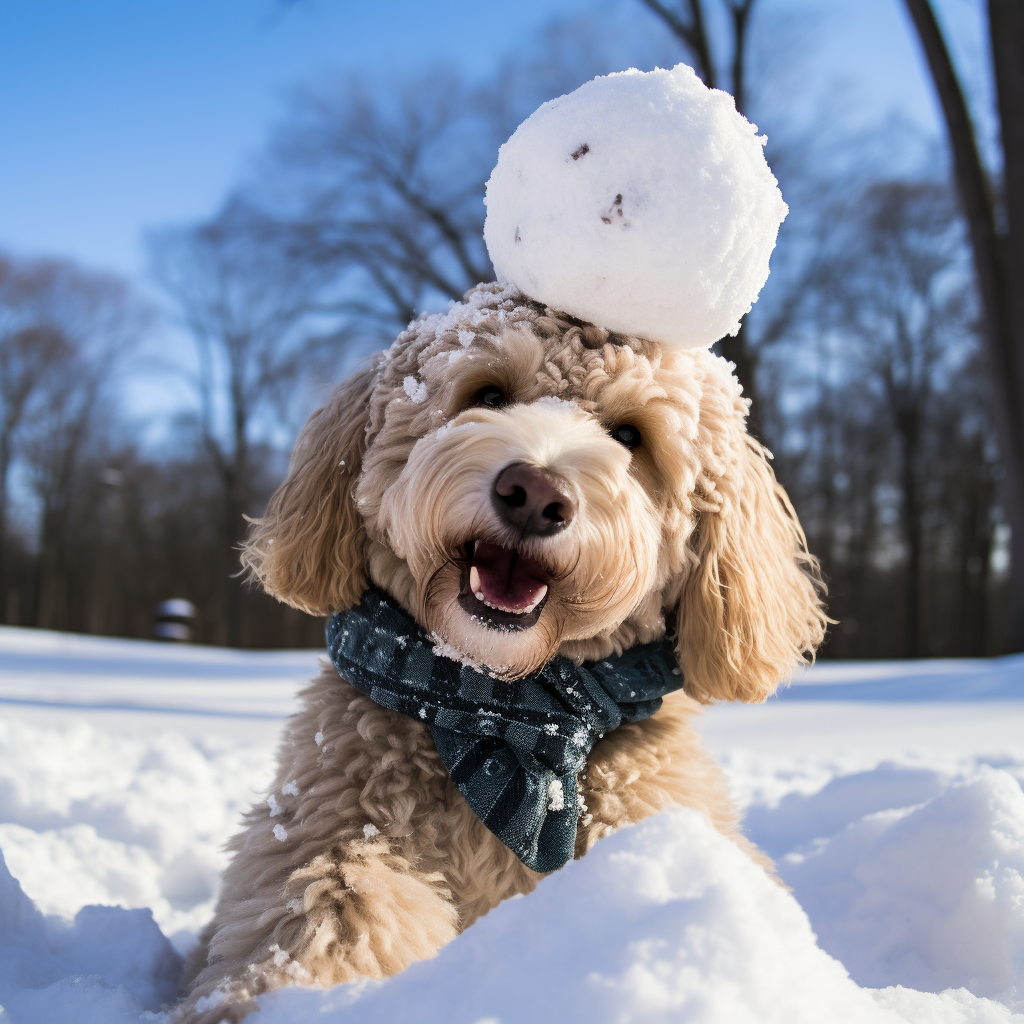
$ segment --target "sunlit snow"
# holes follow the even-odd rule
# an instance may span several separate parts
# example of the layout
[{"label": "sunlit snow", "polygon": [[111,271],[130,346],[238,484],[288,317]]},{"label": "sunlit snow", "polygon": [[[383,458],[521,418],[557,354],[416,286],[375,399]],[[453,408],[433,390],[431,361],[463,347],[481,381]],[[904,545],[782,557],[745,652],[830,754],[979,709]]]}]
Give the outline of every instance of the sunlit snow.
[{"label": "sunlit snow", "polygon": [[[535,894],[502,904],[439,954],[390,981],[325,990],[290,989],[261,999],[263,1024],[367,1022],[660,1022],[754,1024],[1024,1022],[1024,657],[981,661],[820,665],[767,705],[710,708],[701,722],[705,740],[725,767],[753,839],[775,858],[789,894],[692,812],[668,812],[602,841],[589,855],[545,880]],[[167,1024],[158,1006],[171,997],[182,960],[212,910],[226,840],[246,806],[279,799],[269,791],[276,734],[304,679],[317,672],[318,651],[258,654],[0,628],[0,878],[0,1020],[21,1024]]]}]

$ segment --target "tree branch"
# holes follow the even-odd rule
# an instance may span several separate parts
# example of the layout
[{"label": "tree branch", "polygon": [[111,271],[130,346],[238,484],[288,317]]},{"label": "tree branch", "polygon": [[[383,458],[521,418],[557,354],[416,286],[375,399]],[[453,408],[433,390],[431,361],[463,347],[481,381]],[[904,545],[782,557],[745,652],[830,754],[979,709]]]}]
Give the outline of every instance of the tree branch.
[{"label": "tree branch", "polygon": [[659,0],[641,0],[645,5],[660,18],[694,56],[698,65],[697,69],[708,88],[716,88],[716,76],[714,64],[712,59],[700,0],[688,0],[691,20],[689,24]]},{"label": "tree branch", "polygon": [[736,109],[742,114],[746,114],[745,70],[746,40],[750,14],[755,0],[732,0],[728,6],[733,21],[734,39],[734,47],[732,67],[732,88]]},{"label": "tree branch", "polygon": [[1005,458],[1015,466],[1021,466],[1022,447],[1013,414],[1015,383],[1018,379],[1015,355],[1007,344],[1007,317],[1003,262],[993,216],[993,205],[988,181],[982,165],[966,103],[942,35],[928,0],[905,0],[906,7],[913,20],[933,78],[949,133],[958,190],[971,241],[978,285],[982,300],[985,342],[992,368],[993,382],[998,395],[1001,443],[1005,448]]}]

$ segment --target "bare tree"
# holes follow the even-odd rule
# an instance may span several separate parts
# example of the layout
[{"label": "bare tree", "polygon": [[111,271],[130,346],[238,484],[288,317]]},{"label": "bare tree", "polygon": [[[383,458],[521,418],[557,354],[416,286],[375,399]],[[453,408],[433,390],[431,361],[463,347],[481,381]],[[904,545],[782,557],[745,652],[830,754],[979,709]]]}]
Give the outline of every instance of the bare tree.
[{"label": "bare tree", "polygon": [[[111,276],[84,271],[65,260],[18,260],[4,258],[0,260],[0,616],[5,618],[8,600],[9,482],[13,463],[20,462],[41,506],[39,540],[43,563],[51,568],[57,564],[59,530],[54,526],[66,501],[82,447],[93,423],[94,408],[118,361],[148,327],[150,313],[123,282]],[[37,592],[47,602],[52,591],[53,574],[48,568]]]},{"label": "bare tree", "polygon": [[780,474],[790,487],[829,577],[833,614],[843,621],[833,642],[838,652],[892,656],[979,652],[986,644],[985,608],[969,611],[972,601],[987,604],[990,559],[998,504],[990,419],[978,392],[976,312],[964,234],[948,189],[932,180],[871,183],[828,212],[832,246],[823,252],[802,327],[816,338],[814,346],[802,340],[795,349],[812,369],[807,378],[776,382],[797,407],[790,430],[799,437],[799,459],[781,447]]},{"label": "bare tree", "polygon": [[97,405],[105,382],[105,368],[72,349],[69,355],[50,367],[44,396],[28,424],[22,447],[22,456],[30,483],[40,505],[38,538],[40,555],[36,595],[35,622],[41,628],[54,628],[59,620],[58,603],[61,599],[60,574],[67,557],[67,529],[83,463],[96,428]]},{"label": "bare tree", "polygon": [[483,183],[500,141],[475,95],[454,77],[433,77],[408,84],[396,98],[383,98],[351,80],[317,92],[305,91],[294,96],[288,119],[279,130],[245,201],[265,244],[275,248],[284,262],[318,269],[323,274],[316,308],[343,324],[358,324],[372,342],[387,340],[425,308],[456,298],[493,273],[483,242]]},{"label": "bare tree", "polygon": [[[674,5],[658,0],[641,0],[667,27],[693,61],[695,69],[708,88],[722,88],[732,92],[737,111],[748,116],[748,66],[750,22],[755,0],[722,0],[728,25],[730,56],[727,62],[728,74],[720,71],[715,59],[715,48],[708,17],[701,0],[679,0]],[[758,346],[751,339],[745,317],[736,335],[722,338],[719,343],[720,354],[735,364],[737,375],[751,404],[749,427],[755,434],[760,432],[763,418],[761,398],[757,390]]]},{"label": "bare tree", "polygon": [[[325,317],[348,327],[348,337],[363,344],[384,344],[422,311],[440,308],[494,275],[483,240],[485,183],[501,145],[540,103],[572,90],[595,75],[622,67],[622,48],[606,26],[589,16],[553,24],[483,84],[473,85],[451,72],[432,72],[403,81],[392,94],[369,89],[357,79],[345,78],[296,92],[250,182],[238,192],[264,242],[284,260],[321,268],[323,275],[315,306]],[[648,37],[637,50],[654,50]]]},{"label": "bare tree", "polygon": [[987,9],[993,73],[1000,126],[1001,177],[984,169],[978,138],[950,55],[929,0],[905,0],[923,49],[946,121],[960,203],[967,224],[982,311],[982,321],[993,409],[1002,457],[1006,467],[1007,515],[1011,528],[1011,584],[1012,624],[1009,643],[1011,651],[1024,651],[1024,5],[1018,0],[988,0]]},{"label": "bare tree", "polygon": [[253,445],[261,434],[271,433],[293,396],[295,381],[314,372],[328,342],[311,324],[312,298],[318,291],[322,269],[317,262],[283,258],[267,246],[251,210],[239,203],[229,203],[215,219],[195,227],[165,230],[152,236],[150,245],[154,275],[173,300],[195,347],[196,367],[188,374],[198,402],[198,427],[202,446],[220,485],[220,566],[225,606],[225,641],[232,646],[241,643],[240,587],[230,579],[237,574],[236,546],[245,532],[244,515],[254,511],[254,479],[260,468],[253,460]]},{"label": "bare tree", "polygon": [[28,418],[39,398],[48,374],[66,355],[67,343],[62,335],[52,327],[23,326],[0,335],[0,400],[2,411],[0,423],[0,621],[7,621],[8,574],[7,570],[9,483],[16,447]]},{"label": "bare tree", "polygon": [[864,220],[859,243],[848,247],[843,262],[847,284],[842,294],[843,324],[858,343],[864,373],[877,379],[897,448],[898,468],[897,478],[906,551],[905,610],[906,657],[918,657],[922,652],[922,568],[929,469],[926,465],[926,442],[936,432],[936,400],[971,349],[970,308],[962,258],[961,232],[943,187],[927,182],[888,182],[870,187],[859,203]]}]

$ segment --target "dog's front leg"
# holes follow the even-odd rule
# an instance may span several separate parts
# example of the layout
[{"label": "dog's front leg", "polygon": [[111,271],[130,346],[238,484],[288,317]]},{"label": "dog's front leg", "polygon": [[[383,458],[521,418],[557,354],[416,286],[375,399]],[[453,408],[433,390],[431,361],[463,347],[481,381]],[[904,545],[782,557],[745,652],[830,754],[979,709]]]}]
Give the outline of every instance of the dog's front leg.
[{"label": "dog's front leg", "polygon": [[442,873],[419,873],[382,835],[336,847],[292,872],[283,886],[257,892],[235,906],[230,919],[210,938],[209,965],[197,977],[190,996],[174,1019],[181,1024],[217,1024],[225,1020],[235,1023],[257,1008],[256,997],[285,985],[328,986],[364,978],[384,978],[398,973],[417,960],[431,957],[458,933],[458,915]]},{"label": "dog's front leg", "polygon": [[246,814],[244,828],[228,843],[234,855],[225,873],[217,911],[185,973],[190,995],[174,1016],[184,1024],[219,1024],[220,1020],[237,1021],[256,1008],[256,996],[287,984],[331,985],[363,977],[380,978],[397,973],[416,960],[431,957],[459,932],[459,901],[443,871],[461,862],[450,855],[451,838],[464,835],[465,801],[453,802],[450,781],[424,724],[378,706],[327,670],[304,695],[305,708],[289,722],[278,755],[278,770],[269,799]]}]

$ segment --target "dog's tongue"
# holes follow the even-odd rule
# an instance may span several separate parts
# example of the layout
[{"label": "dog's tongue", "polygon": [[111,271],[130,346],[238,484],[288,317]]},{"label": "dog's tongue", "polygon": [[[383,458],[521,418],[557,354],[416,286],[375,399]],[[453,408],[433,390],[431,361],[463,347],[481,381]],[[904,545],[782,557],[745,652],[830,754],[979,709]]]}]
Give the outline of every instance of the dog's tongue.
[{"label": "dog's tongue", "polygon": [[529,613],[547,594],[546,572],[538,562],[521,556],[516,552],[489,543],[481,542],[476,545],[471,563],[469,577],[470,588],[478,600],[491,607],[502,611],[520,614]]}]

